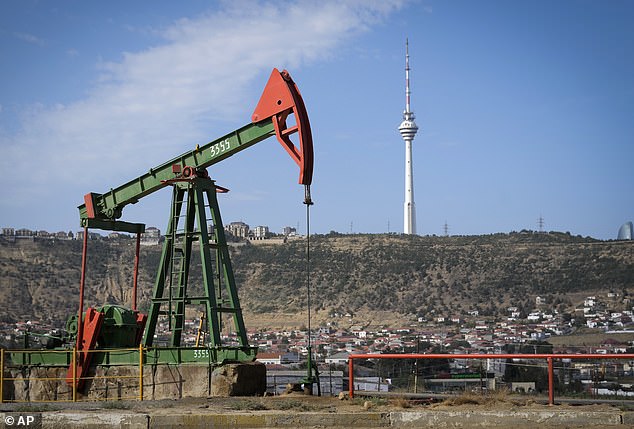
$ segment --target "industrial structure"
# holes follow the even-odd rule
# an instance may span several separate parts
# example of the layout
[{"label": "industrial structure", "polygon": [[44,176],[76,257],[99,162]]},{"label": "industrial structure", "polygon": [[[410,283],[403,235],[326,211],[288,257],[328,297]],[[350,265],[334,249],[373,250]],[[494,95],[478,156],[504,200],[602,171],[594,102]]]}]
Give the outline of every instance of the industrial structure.
[{"label": "industrial structure", "polygon": [[411,111],[410,100],[411,92],[409,74],[410,70],[409,63],[408,40],[406,40],[406,65],[405,69],[406,75],[406,106],[403,115],[403,120],[398,129],[405,143],[405,191],[404,214],[404,234],[416,234],[416,214],[414,198],[412,155],[412,142],[418,130],[418,127],[415,122],[415,114]]},{"label": "industrial structure", "polygon": [[[310,192],[313,168],[312,134],[304,102],[298,89],[288,72],[273,69],[249,124],[208,143],[194,148],[105,193],[89,193],[84,196],[84,203],[78,207],[83,233],[82,263],[79,296],[79,311],[68,320],[65,333],[57,338],[62,354],[9,353],[10,361],[26,366],[68,366],[67,383],[81,389],[90,367],[152,362],[156,365],[185,364],[220,366],[226,363],[250,363],[256,359],[257,347],[249,344],[216,195],[229,192],[210,178],[207,168],[274,135],[299,168],[299,184],[304,185],[307,210],[312,203]],[[137,241],[133,280],[132,308],[111,305],[84,307],[88,231],[92,228],[136,234]],[[124,207],[166,187],[172,188],[172,200],[163,247],[148,313],[143,315],[137,308],[137,278],[141,235],[146,231],[145,224],[121,221]],[[195,348],[184,346],[182,340],[186,316],[199,315],[201,319]],[[167,327],[170,338],[168,344],[156,344],[158,324]],[[197,270],[192,268],[193,252],[199,252]],[[314,382],[309,356],[307,383]],[[115,349],[132,348],[139,351],[121,353]],[[203,278],[192,279],[194,270]],[[220,334],[227,331],[232,334],[228,337]],[[296,137],[297,145],[290,139]]]},{"label": "industrial structure", "polygon": [[618,233],[617,240],[632,240],[634,236],[634,227],[632,222],[631,221],[623,224],[619,229]]}]

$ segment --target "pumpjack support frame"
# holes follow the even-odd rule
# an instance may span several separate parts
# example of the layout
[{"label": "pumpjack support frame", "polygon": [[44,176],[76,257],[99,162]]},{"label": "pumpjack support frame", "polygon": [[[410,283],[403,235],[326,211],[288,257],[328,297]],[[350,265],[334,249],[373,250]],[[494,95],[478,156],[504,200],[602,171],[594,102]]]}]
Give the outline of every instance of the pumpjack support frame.
[{"label": "pumpjack support frame", "polygon": [[[232,329],[237,339],[237,345],[248,358],[254,359],[258,348],[249,346],[231,263],[226,239],[217,199],[217,187],[214,181],[206,177],[191,176],[189,179],[172,181],[173,191],[172,206],[168,229],[166,233],[143,342],[144,346],[152,346],[159,316],[166,316],[168,325],[171,329],[170,347],[181,347],[185,318],[185,311],[191,305],[200,305],[204,308],[206,328],[209,334],[208,347],[215,348],[227,345],[236,346],[236,344],[225,344],[221,335],[225,315],[229,315],[233,323]],[[195,242],[198,246],[202,276],[202,288],[191,290],[189,278]]]}]

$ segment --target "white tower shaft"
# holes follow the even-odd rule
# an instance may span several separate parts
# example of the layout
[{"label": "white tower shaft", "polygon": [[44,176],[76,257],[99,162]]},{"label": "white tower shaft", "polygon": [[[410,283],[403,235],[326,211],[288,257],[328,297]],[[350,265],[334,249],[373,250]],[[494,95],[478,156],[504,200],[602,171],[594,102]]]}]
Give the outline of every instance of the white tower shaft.
[{"label": "white tower shaft", "polygon": [[412,140],[406,140],[405,143],[406,148],[405,179],[405,192],[404,215],[404,234],[416,234],[416,214],[414,198],[413,179],[412,154]]},{"label": "white tower shaft", "polygon": [[408,42],[406,39],[406,65],[405,69],[406,75],[406,107],[403,116],[403,120],[399,127],[399,131],[405,143],[405,192],[404,215],[404,234],[416,234],[416,215],[414,199],[413,178],[412,149],[412,142],[418,130],[418,128],[414,120],[415,116],[411,109],[410,101],[411,97],[410,82],[409,74],[410,70],[409,63]]}]

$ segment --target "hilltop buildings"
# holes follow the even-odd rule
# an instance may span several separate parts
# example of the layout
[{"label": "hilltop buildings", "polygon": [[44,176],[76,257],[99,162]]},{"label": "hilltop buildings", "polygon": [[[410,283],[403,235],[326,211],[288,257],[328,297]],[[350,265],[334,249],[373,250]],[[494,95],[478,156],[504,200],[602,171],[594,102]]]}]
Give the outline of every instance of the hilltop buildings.
[{"label": "hilltop buildings", "polygon": [[[82,240],[85,231],[81,230],[74,234],[72,231],[66,232],[62,231],[54,233],[42,230],[38,231],[32,230],[25,228],[16,229],[12,227],[4,227],[0,229],[0,236],[6,240],[11,241],[18,239],[32,239]],[[276,234],[271,232],[268,226],[260,225],[252,229],[248,224],[240,221],[227,224],[224,229],[229,234],[237,238],[252,240],[267,240],[276,237],[280,237],[280,234]],[[161,241],[162,237],[160,229],[153,227],[147,227],[145,233],[141,234],[141,245],[158,245]],[[282,231],[281,238],[297,237],[296,228],[285,226]],[[128,238],[130,236],[116,232],[112,232],[105,236],[109,239]],[[97,240],[105,237],[97,232],[90,231],[88,238],[92,240]]]}]

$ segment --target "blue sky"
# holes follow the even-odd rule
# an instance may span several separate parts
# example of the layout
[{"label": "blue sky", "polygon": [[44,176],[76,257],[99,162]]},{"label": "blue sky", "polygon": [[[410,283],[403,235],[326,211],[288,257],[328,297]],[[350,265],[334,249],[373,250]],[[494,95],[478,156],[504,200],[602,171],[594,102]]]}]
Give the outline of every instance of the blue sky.
[{"label": "blue sky", "polygon": [[[442,234],[445,221],[451,234],[482,234],[537,229],[540,215],[546,229],[605,239],[615,238],[620,224],[634,219],[634,26],[634,1],[442,1],[438,0],[326,1],[198,1],[108,2],[7,0],[0,3],[0,163],[4,175],[0,201],[0,225],[54,231],[79,230],[77,207],[87,192],[104,192],[169,159],[248,123],[272,67],[288,69],[302,92],[312,124],[315,152],[311,232],[375,233],[403,231],[404,144],[397,130],[404,107],[404,43],[410,38],[412,105],[420,129],[413,147],[414,184],[419,234]],[[224,222],[243,220],[252,226],[267,225],[276,233],[288,224],[305,232],[303,189],[297,183],[297,168],[273,137],[213,167],[209,173],[232,192],[219,198]],[[123,219],[165,228],[171,194],[167,188],[126,209]]]}]

